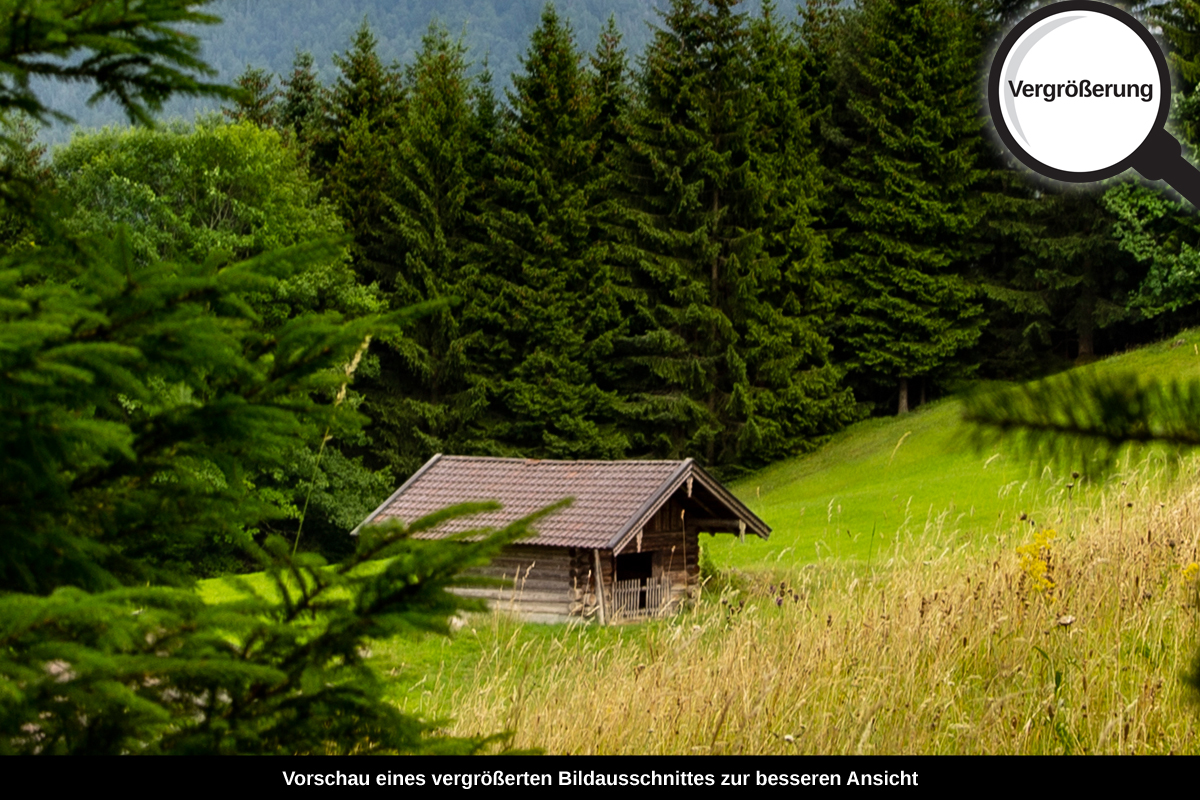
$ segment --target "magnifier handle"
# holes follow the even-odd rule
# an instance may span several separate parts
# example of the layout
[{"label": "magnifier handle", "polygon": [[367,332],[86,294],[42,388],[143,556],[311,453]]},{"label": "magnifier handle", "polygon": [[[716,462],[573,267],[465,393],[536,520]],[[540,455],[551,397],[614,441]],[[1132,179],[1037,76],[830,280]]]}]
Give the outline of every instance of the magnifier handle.
[{"label": "magnifier handle", "polygon": [[1182,157],[1182,147],[1178,140],[1159,127],[1148,137],[1146,141],[1133,156],[1132,164],[1142,176],[1150,180],[1163,180],[1200,210],[1200,171]]}]

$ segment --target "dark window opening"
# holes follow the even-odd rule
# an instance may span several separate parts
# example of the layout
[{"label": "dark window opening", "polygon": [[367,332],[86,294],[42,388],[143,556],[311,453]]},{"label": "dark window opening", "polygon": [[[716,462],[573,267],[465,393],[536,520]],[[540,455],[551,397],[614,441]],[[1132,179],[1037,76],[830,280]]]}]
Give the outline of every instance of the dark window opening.
[{"label": "dark window opening", "polygon": [[644,552],[618,555],[616,559],[616,571],[618,581],[653,578],[653,552]]}]

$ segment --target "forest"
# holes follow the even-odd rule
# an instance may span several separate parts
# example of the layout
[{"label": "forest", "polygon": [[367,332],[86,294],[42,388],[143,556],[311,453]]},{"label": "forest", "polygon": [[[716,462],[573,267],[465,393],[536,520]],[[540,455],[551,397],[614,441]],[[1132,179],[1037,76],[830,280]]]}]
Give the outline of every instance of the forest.
[{"label": "forest", "polygon": [[[9,2],[0,95],[3,135],[0,229],[0,752],[118,753],[479,752],[495,739],[450,737],[378,700],[382,683],[360,655],[367,639],[445,627],[463,601],[440,591],[458,572],[523,534],[534,518],[455,549],[411,538],[442,516],[352,539],[347,532],[434,453],[561,459],[694,458],[721,478],[737,478],[813,448],[864,417],[902,414],[978,381],[1038,378],[1200,324],[1200,217],[1168,189],[1128,174],[1099,185],[1068,186],[1034,178],[999,146],[984,112],[983,79],[999,36],[1030,7],[1005,0],[814,0],[798,8],[766,0],[751,10],[736,0],[670,0],[639,40],[591,6],[510,4],[524,15],[518,55],[509,75],[472,60],[464,34],[438,23],[373,14],[347,32],[329,69],[317,69],[312,36],[285,26],[272,35],[293,61],[285,70],[248,66],[230,86],[218,80],[195,32],[244,12],[245,3],[174,0]],[[1158,34],[1176,81],[1169,127],[1190,157],[1200,141],[1200,4],[1173,0],[1133,8]],[[135,124],[82,130],[51,150],[39,140],[41,127],[75,113],[57,87],[82,84]],[[189,588],[197,579],[265,570],[275,589],[239,603],[206,607]],[[171,98],[195,98],[220,107],[191,121],[161,121]]]}]

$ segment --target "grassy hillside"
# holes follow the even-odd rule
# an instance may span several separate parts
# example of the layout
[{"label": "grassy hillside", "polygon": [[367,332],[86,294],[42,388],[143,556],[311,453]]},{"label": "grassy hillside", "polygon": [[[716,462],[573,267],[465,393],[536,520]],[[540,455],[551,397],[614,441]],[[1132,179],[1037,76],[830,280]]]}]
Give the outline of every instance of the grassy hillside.
[{"label": "grassy hillside", "polygon": [[[972,447],[959,402],[951,399],[900,419],[868,421],[847,431],[819,452],[779,464],[736,485],[735,490],[776,528],[770,542],[707,538],[717,565],[749,568],[715,583],[695,611],[666,620],[611,628],[522,625],[497,616],[474,618],[452,639],[379,643],[375,661],[393,677],[391,698],[410,712],[453,719],[446,728],[461,735],[511,729],[514,747],[541,747],[552,753],[916,753],[921,754],[1200,753],[1200,658],[1200,462],[1189,457],[1177,471],[1141,454],[1102,481],[1080,483],[1050,452],[1017,456],[1004,444],[983,453]],[[1200,378],[1200,335],[1193,333],[1088,367],[1119,380]]]},{"label": "grassy hillside", "polygon": [[[735,490],[776,529],[770,541],[706,538],[717,566],[746,568],[712,583],[695,611],[627,627],[523,625],[498,614],[474,616],[454,635],[374,642],[370,661],[389,681],[389,698],[408,712],[443,721],[445,731],[460,735],[513,731],[507,745],[556,753],[1013,753],[1200,753],[1200,482],[1200,460],[1188,459],[1177,473],[1135,458],[1109,480],[1068,488],[1070,466],[1047,469],[1052,452],[1017,457],[1004,446],[980,453],[971,445],[960,402],[950,399],[899,419],[875,420],[853,427],[817,453],[779,464],[736,485]],[[1125,380],[1200,377],[1200,331],[1088,367]],[[210,603],[231,597],[228,588],[208,581],[203,588]]]},{"label": "grassy hillside", "polygon": [[[954,398],[923,406],[903,417],[869,420],[849,428],[817,452],[777,464],[732,486],[733,491],[774,529],[768,543],[750,536],[743,545],[730,536],[702,537],[716,564],[747,569],[768,564],[808,562],[828,557],[866,561],[902,538],[931,537],[950,547],[1007,529],[1022,513],[1036,520],[1046,507],[1076,497],[1082,486],[1069,489],[1071,466],[1053,463],[1052,453],[1022,454],[1002,443],[981,451],[972,442],[972,427],[962,421],[963,403]],[[1200,331],[1190,331],[1173,339],[1083,367],[1116,378],[1127,375],[1162,380],[1200,378]]]},{"label": "grassy hillside", "polygon": [[394,671],[393,699],[411,712],[455,719],[448,729],[463,734],[512,729],[515,747],[541,747],[552,753],[641,754],[884,754],[1200,753],[1200,665],[1196,658],[1200,617],[1200,498],[1193,469],[1190,481],[1177,481],[1147,499],[1137,478],[1095,492],[1088,503],[1052,510],[1076,535],[1058,535],[1015,524],[983,546],[948,553],[940,545],[915,539],[891,550],[871,568],[835,561],[784,568],[746,580],[687,614],[645,624],[610,628],[519,625],[494,617],[478,618],[451,640],[427,641],[420,649],[382,642],[376,663]]}]

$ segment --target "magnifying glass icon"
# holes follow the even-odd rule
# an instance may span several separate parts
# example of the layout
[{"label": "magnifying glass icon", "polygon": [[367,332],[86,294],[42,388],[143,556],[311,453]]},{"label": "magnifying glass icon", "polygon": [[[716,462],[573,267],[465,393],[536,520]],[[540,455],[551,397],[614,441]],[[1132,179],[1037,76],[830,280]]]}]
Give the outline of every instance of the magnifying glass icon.
[{"label": "magnifying glass icon", "polygon": [[1094,0],[1065,0],[1038,9],[1015,26],[1004,39],[992,63],[988,84],[988,100],[993,122],[1004,144],[1017,159],[1039,174],[1064,182],[1084,183],[1107,179],[1132,168],[1149,180],[1163,180],[1200,209],[1200,172],[1182,157],[1180,143],[1164,129],[1170,106],[1170,77],[1164,53],[1147,29],[1128,13]]}]

